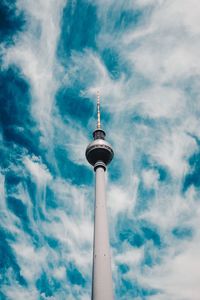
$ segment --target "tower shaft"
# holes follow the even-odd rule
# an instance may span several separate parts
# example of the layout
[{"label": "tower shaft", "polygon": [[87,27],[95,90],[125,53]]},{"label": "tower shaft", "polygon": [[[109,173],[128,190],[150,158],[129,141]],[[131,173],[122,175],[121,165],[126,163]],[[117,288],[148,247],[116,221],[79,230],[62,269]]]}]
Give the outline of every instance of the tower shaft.
[{"label": "tower shaft", "polygon": [[92,286],[92,300],[113,300],[112,276],[111,265],[111,260],[109,242],[109,238],[107,216],[106,205],[105,182],[105,173],[106,167],[103,162],[98,164],[95,169],[96,173],[95,196],[95,205],[94,228],[94,234],[93,257],[93,263]]},{"label": "tower shaft", "polygon": [[107,217],[106,205],[105,186],[105,173],[107,165],[112,161],[114,154],[113,150],[111,146],[105,139],[105,131],[101,129],[100,114],[100,98],[98,92],[97,103],[97,127],[93,134],[94,140],[87,146],[85,154],[88,161],[94,168],[96,180],[95,189],[95,198],[94,221],[94,232],[93,255],[93,262],[92,285],[92,300],[113,300],[112,274],[111,267],[111,260],[109,243],[109,239]]}]

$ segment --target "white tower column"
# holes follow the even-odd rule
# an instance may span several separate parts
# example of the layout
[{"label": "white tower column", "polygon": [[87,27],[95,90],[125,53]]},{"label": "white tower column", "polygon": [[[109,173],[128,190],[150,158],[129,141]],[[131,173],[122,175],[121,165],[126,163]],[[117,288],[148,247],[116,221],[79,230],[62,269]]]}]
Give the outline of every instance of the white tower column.
[{"label": "white tower column", "polygon": [[112,161],[114,154],[113,150],[111,146],[105,139],[106,134],[104,130],[101,129],[100,114],[100,100],[98,92],[97,103],[97,127],[93,134],[94,140],[87,146],[85,154],[87,159],[89,163],[93,166],[96,173],[95,196],[94,224],[94,232],[93,255],[93,262],[92,285],[92,300],[113,300],[112,274],[111,267],[111,260],[109,244],[109,239],[107,219],[106,201],[105,190],[105,173],[107,165]]},{"label": "white tower column", "polygon": [[106,203],[105,184],[105,175],[106,165],[102,162],[97,162],[94,167],[96,174],[95,197],[95,206],[94,229],[94,234],[93,257],[93,267],[92,290],[92,300],[113,300],[112,274],[111,267],[111,260],[109,242],[109,237],[107,217]]}]

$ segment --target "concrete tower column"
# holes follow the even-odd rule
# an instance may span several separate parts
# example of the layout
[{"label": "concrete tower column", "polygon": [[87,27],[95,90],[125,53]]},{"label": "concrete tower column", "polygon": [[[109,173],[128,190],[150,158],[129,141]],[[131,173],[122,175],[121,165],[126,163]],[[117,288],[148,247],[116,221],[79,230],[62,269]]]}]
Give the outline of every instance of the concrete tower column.
[{"label": "concrete tower column", "polygon": [[97,127],[93,134],[94,139],[88,146],[86,150],[86,157],[89,163],[94,167],[96,180],[95,189],[95,198],[94,221],[94,233],[93,256],[93,263],[92,286],[92,300],[113,300],[112,274],[111,269],[111,259],[110,254],[109,239],[107,219],[106,203],[105,190],[105,173],[107,165],[112,161],[114,154],[113,150],[111,146],[105,139],[105,131],[101,130],[100,113],[100,101],[98,93],[97,106]]},{"label": "concrete tower column", "polygon": [[94,168],[96,173],[95,196],[95,205],[94,234],[93,257],[93,270],[92,293],[92,300],[112,300],[113,298],[112,276],[111,265],[111,260],[109,242],[109,237],[107,219],[106,201],[105,186],[105,173],[106,167],[104,163],[98,162]]}]

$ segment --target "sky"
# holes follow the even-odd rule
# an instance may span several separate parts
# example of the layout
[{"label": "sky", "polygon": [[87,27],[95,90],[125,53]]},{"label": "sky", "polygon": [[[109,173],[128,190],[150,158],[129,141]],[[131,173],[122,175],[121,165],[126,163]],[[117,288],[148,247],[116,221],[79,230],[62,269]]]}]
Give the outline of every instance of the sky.
[{"label": "sky", "polygon": [[107,139],[113,147],[116,156],[106,172],[108,217],[112,258],[112,266],[115,300],[199,300],[200,290],[200,136],[200,101],[199,97],[200,83],[200,2],[196,0],[126,0],[122,1],[106,0],[1,0],[0,5],[0,212],[0,300],[43,300],[89,300],[91,292],[92,254],[94,191],[94,176],[92,168],[85,159],[85,151],[96,125],[96,91],[100,89],[102,125],[107,134]]}]

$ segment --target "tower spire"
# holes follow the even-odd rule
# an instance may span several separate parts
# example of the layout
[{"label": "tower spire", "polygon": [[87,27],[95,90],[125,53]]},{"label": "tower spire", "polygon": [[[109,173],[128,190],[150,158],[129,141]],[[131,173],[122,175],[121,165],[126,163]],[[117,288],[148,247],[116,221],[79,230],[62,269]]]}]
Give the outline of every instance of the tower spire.
[{"label": "tower spire", "polygon": [[101,92],[97,91],[97,129],[100,129],[101,127],[100,111],[100,93]]},{"label": "tower spire", "polygon": [[104,130],[101,129],[101,123],[100,108],[100,93],[98,89],[97,94],[97,125],[95,131],[94,130],[93,135],[94,139],[104,139],[106,134],[105,134]]}]

